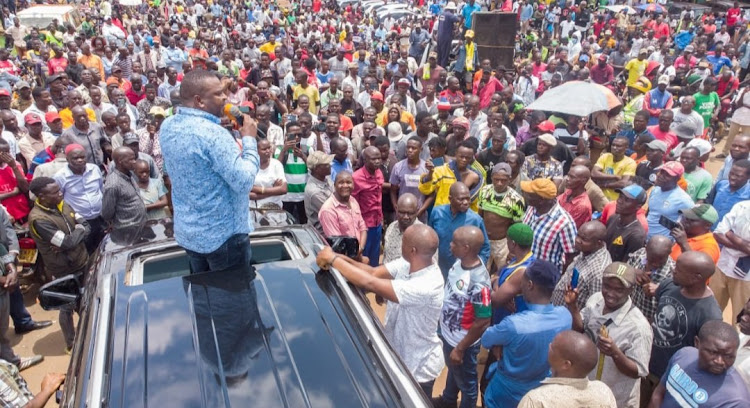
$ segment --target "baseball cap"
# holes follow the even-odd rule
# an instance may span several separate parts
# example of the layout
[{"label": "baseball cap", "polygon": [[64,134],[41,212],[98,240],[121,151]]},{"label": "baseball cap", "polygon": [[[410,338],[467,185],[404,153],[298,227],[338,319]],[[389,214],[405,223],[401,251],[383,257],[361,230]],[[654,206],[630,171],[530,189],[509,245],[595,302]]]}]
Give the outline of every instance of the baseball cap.
[{"label": "baseball cap", "polygon": [[501,172],[503,172],[509,175],[512,173],[512,169],[508,163],[498,163],[493,166],[491,174],[492,173],[493,174]]},{"label": "baseball cap", "polygon": [[537,285],[550,289],[554,289],[560,277],[560,273],[557,266],[545,260],[537,259],[526,268],[525,277]]},{"label": "baseball cap", "polygon": [[676,126],[673,130],[678,137],[682,139],[691,139],[695,137],[696,132],[696,128],[691,121],[684,121]]},{"label": "baseball cap", "polygon": [[335,156],[331,155],[325,153],[321,151],[315,151],[308,156],[306,164],[311,169],[315,168],[317,165],[326,164],[330,164]]},{"label": "baseball cap", "polygon": [[719,216],[717,211],[712,205],[708,204],[701,204],[692,208],[678,211],[682,216],[688,219],[697,220],[702,220],[707,222],[711,224],[715,224],[719,220]]},{"label": "baseball cap", "polygon": [[357,62],[352,62],[348,64],[348,68],[351,69],[355,69],[359,68],[359,66]]},{"label": "baseball cap", "polygon": [[696,147],[699,151],[701,156],[710,153],[713,149],[713,147],[709,141],[699,138],[695,138],[689,142],[686,147]]},{"label": "baseball cap", "polygon": [[579,61],[581,61],[588,62],[590,58],[589,57],[588,55],[584,54],[583,54],[579,57]]},{"label": "baseball cap", "polygon": [[433,51],[430,51],[428,54],[428,58],[437,58],[437,52]]},{"label": "baseball cap", "polygon": [[543,142],[551,146],[556,146],[557,142],[557,139],[552,135],[548,133],[547,133],[540,135],[538,138],[538,140]]},{"label": "baseball cap", "polygon": [[475,34],[473,30],[467,30],[464,35],[465,38],[474,38],[475,36]]},{"label": "baseball cap", "polygon": [[407,61],[405,59],[401,58],[400,57],[397,61],[397,64],[400,65],[407,65]]},{"label": "baseball cap", "polygon": [[45,120],[48,124],[57,120],[61,120],[61,118],[57,112],[49,112],[45,113]]},{"label": "baseball cap", "polygon": [[647,197],[644,189],[640,186],[636,184],[633,184],[628,186],[621,189],[615,189],[616,193],[623,195],[628,198],[635,200],[640,203],[645,203]]},{"label": "baseball cap", "polygon": [[666,75],[661,75],[658,79],[657,84],[660,84],[669,85],[670,81],[668,76]]},{"label": "baseball cap", "polygon": [[539,122],[538,128],[546,132],[553,132],[555,129],[555,124],[548,120],[545,120],[540,123]]},{"label": "baseball cap", "polygon": [[533,193],[538,195],[544,199],[554,199],[557,195],[557,188],[552,180],[543,178],[539,178],[531,181],[522,181],[520,184],[522,191],[529,193]]},{"label": "baseball cap", "polygon": [[665,154],[667,152],[668,148],[665,142],[660,140],[652,140],[652,141],[646,144],[646,147],[653,150],[657,150],[661,151]]},{"label": "baseball cap", "polygon": [[167,117],[166,112],[162,107],[158,106],[154,106],[150,109],[149,114],[154,116],[158,116]]},{"label": "baseball cap", "polygon": [[0,96],[10,96],[10,92],[9,90],[4,88],[0,88]]},{"label": "baseball cap", "polygon": [[684,51],[687,52],[694,52],[694,47],[693,45],[689,45],[685,47]]},{"label": "baseball cap", "polygon": [[658,170],[662,170],[666,171],[669,175],[678,177],[684,175],[684,168],[682,164],[676,161],[669,161],[660,166],[655,169]]},{"label": "baseball cap", "polygon": [[28,82],[24,81],[17,81],[15,85],[15,89],[18,90],[25,88],[30,88],[30,84]]},{"label": "baseball cap", "polygon": [[636,283],[636,274],[635,269],[624,263],[620,262],[613,262],[603,270],[602,278],[616,278],[620,280],[626,288],[633,287]]},{"label": "baseball cap", "polygon": [[524,247],[528,247],[532,245],[533,241],[533,231],[529,225],[519,222],[510,226],[507,231],[507,237],[512,241]]},{"label": "baseball cap", "polygon": [[32,112],[28,113],[24,116],[24,123],[28,125],[41,123],[42,121],[41,117],[37,114]]},{"label": "baseball cap", "polygon": [[601,61],[606,61],[604,62],[608,61],[608,56],[605,54],[600,54],[598,58]]},{"label": "baseball cap", "polygon": [[370,96],[371,100],[375,100],[384,101],[384,99],[382,93],[378,91],[374,91]]},{"label": "baseball cap", "polygon": [[398,80],[397,85],[405,85],[410,86],[411,84],[411,82],[406,78],[402,78]]},{"label": "baseball cap", "polygon": [[139,143],[139,139],[137,135],[131,132],[126,134],[123,137],[123,145],[129,145],[135,143]]}]

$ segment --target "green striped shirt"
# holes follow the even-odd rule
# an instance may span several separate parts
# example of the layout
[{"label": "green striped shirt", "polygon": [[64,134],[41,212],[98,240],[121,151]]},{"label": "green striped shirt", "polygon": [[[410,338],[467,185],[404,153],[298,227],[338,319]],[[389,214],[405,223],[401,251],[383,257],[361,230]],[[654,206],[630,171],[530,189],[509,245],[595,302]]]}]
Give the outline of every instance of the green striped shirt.
[{"label": "green striped shirt", "polygon": [[[287,183],[288,193],[282,197],[282,201],[287,202],[298,202],[303,201],[305,187],[308,175],[306,163],[300,158],[294,155],[292,150],[290,149],[285,163],[282,162]],[[273,157],[279,159],[281,155],[282,146],[277,146]],[[312,149],[307,145],[303,144],[302,149],[306,154],[310,154]]]}]

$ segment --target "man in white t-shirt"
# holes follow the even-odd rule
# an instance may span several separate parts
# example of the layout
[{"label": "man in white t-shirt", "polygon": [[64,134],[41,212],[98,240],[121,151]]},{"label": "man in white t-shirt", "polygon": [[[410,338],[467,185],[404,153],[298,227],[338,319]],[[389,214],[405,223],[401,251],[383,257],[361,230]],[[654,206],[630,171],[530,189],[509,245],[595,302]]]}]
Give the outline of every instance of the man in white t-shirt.
[{"label": "man in white t-shirt", "polygon": [[433,258],[438,248],[438,236],[432,228],[423,224],[416,224],[407,228],[403,235],[402,252],[401,258],[377,267],[355,261],[345,256],[334,253],[329,246],[325,248],[317,255],[317,264],[324,269],[334,267],[349,281],[356,286],[372,292],[388,300],[384,329],[386,336],[426,395],[431,396],[434,382],[444,367],[442,343],[436,334],[443,304],[443,276]]}]

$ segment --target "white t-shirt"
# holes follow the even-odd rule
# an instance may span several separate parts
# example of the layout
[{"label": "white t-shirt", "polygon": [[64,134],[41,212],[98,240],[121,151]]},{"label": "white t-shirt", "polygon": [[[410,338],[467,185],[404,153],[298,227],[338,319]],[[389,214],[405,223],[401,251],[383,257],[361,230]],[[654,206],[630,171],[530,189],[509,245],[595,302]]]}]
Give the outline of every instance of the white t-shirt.
[{"label": "white t-shirt", "polygon": [[565,20],[565,21],[560,22],[561,34],[561,38],[569,38],[570,31],[574,28],[575,24],[573,20],[569,21]]},{"label": "white t-shirt", "polygon": [[413,273],[409,273],[410,264],[402,258],[386,263],[385,267],[393,278],[392,286],[399,303],[387,302],[384,330],[386,336],[418,383],[425,383],[438,377],[444,366],[444,359],[441,341],[437,335],[437,330],[443,304],[443,287],[444,281],[439,267],[435,264]]},{"label": "white t-shirt", "polygon": [[[261,186],[267,188],[273,187],[276,180],[285,180],[285,176],[283,166],[278,160],[271,158],[269,164],[265,169],[259,169],[255,179],[254,186]],[[284,195],[278,195],[262,199],[250,201],[250,207],[255,208],[261,208],[265,205],[272,204],[276,204],[280,210],[283,205],[282,199]],[[286,216],[280,212],[270,213],[265,217],[273,224],[283,223]],[[257,223],[261,221],[258,213],[253,211],[254,221]]]},{"label": "white t-shirt", "polygon": [[477,318],[491,318],[490,291],[490,278],[486,267],[481,263],[477,266],[469,270],[463,269],[460,258],[451,268],[445,281],[443,305],[440,322],[441,335],[446,342],[454,347],[465,337],[470,327]]}]

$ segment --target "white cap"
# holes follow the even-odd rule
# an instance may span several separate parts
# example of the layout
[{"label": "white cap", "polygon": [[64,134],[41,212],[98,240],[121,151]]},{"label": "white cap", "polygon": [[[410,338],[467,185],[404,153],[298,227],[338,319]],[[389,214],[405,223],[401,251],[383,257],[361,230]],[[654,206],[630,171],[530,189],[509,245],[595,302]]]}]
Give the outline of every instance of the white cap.
[{"label": "white cap", "polygon": [[456,4],[452,1],[451,1],[446,5],[445,10],[452,9],[452,10],[456,10]]}]

